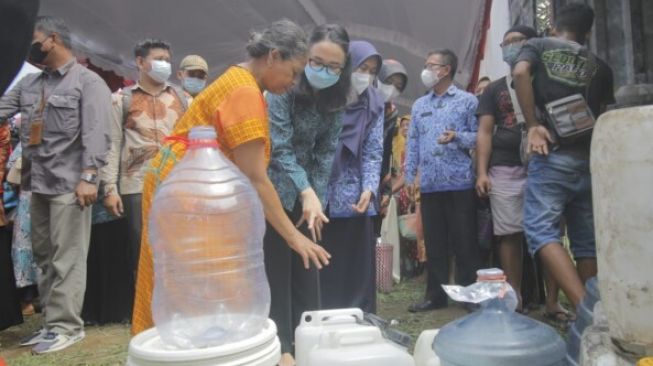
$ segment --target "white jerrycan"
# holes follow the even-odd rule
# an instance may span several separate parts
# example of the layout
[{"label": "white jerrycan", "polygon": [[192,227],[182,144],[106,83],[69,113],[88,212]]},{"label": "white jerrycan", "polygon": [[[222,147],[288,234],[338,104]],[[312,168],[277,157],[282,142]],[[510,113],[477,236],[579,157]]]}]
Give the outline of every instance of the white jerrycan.
[{"label": "white jerrycan", "polygon": [[363,320],[363,313],[361,309],[354,308],[342,309],[326,310],[303,312],[300,323],[295,332],[295,360],[297,366],[309,366],[308,357],[311,350],[317,346],[323,333],[328,330],[332,330],[350,328],[357,328],[361,326],[358,323]]},{"label": "white jerrycan", "polygon": [[309,355],[309,366],[415,366],[414,361],[411,355],[398,346],[384,339],[380,329],[376,327],[363,325],[356,328],[345,328],[326,331],[321,336],[318,346],[312,349]]}]

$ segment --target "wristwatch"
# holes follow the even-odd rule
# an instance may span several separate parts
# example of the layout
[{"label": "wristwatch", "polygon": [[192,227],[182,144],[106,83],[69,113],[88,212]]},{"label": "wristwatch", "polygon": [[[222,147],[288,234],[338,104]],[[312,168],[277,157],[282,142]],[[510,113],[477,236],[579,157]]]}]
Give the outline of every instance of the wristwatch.
[{"label": "wristwatch", "polygon": [[91,184],[96,184],[98,179],[98,174],[96,173],[82,173],[81,176],[81,180]]}]

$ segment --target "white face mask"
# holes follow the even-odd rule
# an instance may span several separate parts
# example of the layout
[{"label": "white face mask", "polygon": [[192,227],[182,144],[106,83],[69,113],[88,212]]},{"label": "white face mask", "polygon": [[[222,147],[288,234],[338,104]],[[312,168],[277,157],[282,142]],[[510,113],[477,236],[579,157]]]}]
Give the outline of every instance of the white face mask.
[{"label": "white face mask", "polygon": [[373,80],[373,75],[368,74],[359,72],[353,72],[351,78],[352,82],[352,86],[356,92],[357,95],[361,95],[371,84]]},{"label": "white face mask", "polygon": [[400,95],[400,91],[392,84],[385,84],[381,82],[379,82],[378,89],[383,96],[385,102],[389,102],[396,98],[396,97]]},{"label": "white face mask", "polygon": [[161,60],[153,60],[151,63],[151,70],[147,73],[152,79],[160,83],[165,83],[169,78],[171,74],[171,64],[165,61]]},{"label": "white face mask", "polygon": [[421,79],[424,85],[429,89],[433,88],[440,80],[440,79],[434,71],[428,69],[424,69],[421,74]]}]

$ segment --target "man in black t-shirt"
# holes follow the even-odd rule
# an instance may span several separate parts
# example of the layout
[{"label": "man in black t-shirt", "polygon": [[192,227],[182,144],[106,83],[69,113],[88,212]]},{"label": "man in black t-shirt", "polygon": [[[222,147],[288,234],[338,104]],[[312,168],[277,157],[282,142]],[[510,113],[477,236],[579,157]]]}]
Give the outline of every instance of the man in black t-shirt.
[{"label": "man in black t-shirt", "polygon": [[[476,113],[479,119],[479,128],[477,138],[477,181],[476,188],[480,198],[489,196],[492,209],[492,218],[494,234],[500,237],[499,248],[500,262],[509,282],[519,295],[521,291],[521,286],[523,255],[523,209],[524,187],[526,183],[526,170],[521,161],[520,152],[521,133],[524,121],[519,121],[513,107],[509,86],[512,82],[512,77],[508,75],[489,84],[481,96],[478,108]],[[533,28],[525,26],[515,26],[506,32],[501,45],[504,61],[510,65],[514,63],[521,49],[526,42],[537,35]],[[556,298],[554,305],[558,306]]]},{"label": "man in black t-shirt", "polygon": [[[532,39],[523,48],[514,67],[513,72],[518,99],[528,128],[528,150],[533,153],[528,169],[524,208],[524,229],[531,253],[538,253],[545,267],[558,283],[574,306],[578,305],[585,293],[584,282],[597,274],[596,254],[589,161],[590,135],[573,143],[557,146],[553,144],[556,140],[546,120],[536,118],[536,108],[544,110],[544,104],[576,94],[582,94],[597,118],[608,104],[614,103],[612,73],[607,64],[589,53],[583,45],[589,36],[594,18],[594,11],[588,5],[573,3],[562,8],[556,18],[557,38]],[[567,223],[567,232],[576,262],[576,268],[565,248],[561,245],[560,228],[563,215]]]}]

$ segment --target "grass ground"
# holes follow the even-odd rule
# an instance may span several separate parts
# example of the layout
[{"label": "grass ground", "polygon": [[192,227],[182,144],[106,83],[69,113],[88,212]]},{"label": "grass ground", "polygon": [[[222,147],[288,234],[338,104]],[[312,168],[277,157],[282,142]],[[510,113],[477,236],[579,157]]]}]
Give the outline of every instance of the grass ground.
[{"label": "grass ground", "polygon": [[86,327],[86,338],[80,342],[63,351],[49,355],[37,356],[31,355],[29,347],[19,347],[17,343],[23,337],[38,329],[40,324],[40,316],[36,315],[27,318],[25,323],[0,332],[0,357],[4,358],[8,366],[66,366],[97,365],[110,366],[124,365],[126,360],[127,348],[129,340],[129,325],[115,325]]},{"label": "grass ground", "polygon": [[[24,324],[0,332],[0,357],[5,359],[9,366],[64,366],[101,365],[105,366],[124,365],[126,360],[129,338],[129,326],[125,325],[92,326],[86,328],[86,338],[81,342],[65,350],[51,355],[39,356],[31,356],[29,348],[22,348],[18,346],[18,340],[39,328],[40,316],[36,315],[26,319]],[[439,328],[451,321],[462,316],[466,315],[466,311],[457,305],[453,305],[446,309],[418,314],[412,314],[406,311],[409,305],[420,300],[423,295],[424,284],[418,280],[411,280],[397,284],[389,294],[379,294],[378,302],[379,304],[378,313],[383,318],[396,321],[396,328],[409,334],[416,340],[422,330]],[[532,311],[531,316],[537,319],[542,320],[540,311]]]}]

